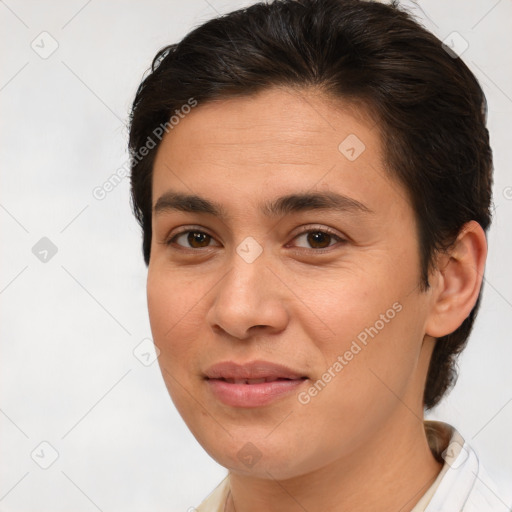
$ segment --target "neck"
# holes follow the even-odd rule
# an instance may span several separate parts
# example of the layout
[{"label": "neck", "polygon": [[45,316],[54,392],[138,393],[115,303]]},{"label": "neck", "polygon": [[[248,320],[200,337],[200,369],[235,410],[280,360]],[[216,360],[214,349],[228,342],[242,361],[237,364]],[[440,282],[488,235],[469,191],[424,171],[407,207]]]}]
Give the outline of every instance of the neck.
[{"label": "neck", "polygon": [[355,512],[374,510],[381,512],[410,512],[438,475],[442,466],[433,456],[428,444],[422,421],[405,409],[394,425],[383,425],[372,439],[356,453],[350,454],[312,472],[281,481],[257,478],[230,472],[231,493],[226,504],[226,512],[286,511],[327,510],[338,512],[349,510]]}]

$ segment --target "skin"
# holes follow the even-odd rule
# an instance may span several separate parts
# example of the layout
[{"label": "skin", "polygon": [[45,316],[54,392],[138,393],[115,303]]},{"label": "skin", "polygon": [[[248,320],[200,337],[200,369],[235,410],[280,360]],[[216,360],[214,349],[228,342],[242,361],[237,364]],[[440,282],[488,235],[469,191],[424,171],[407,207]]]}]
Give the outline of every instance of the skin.
[{"label": "skin", "polygon": [[[272,88],[252,96],[212,102],[195,107],[161,142],[154,165],[152,205],[168,190],[197,195],[222,204],[229,217],[169,210],[153,214],[153,235],[147,283],[148,307],[153,338],[160,351],[159,362],[169,394],[191,432],[214,459],[230,470],[231,495],[225,509],[238,511],[409,511],[432,483],[442,467],[430,453],[423,427],[423,389],[435,338],[453,332],[469,314],[478,297],[486,255],[485,234],[476,222],[467,223],[452,251],[440,256],[427,293],[420,290],[420,261],[414,213],[404,188],[386,173],[379,129],[364,111],[328,98],[319,91]],[[307,390],[350,346],[360,332],[372,325],[398,301],[402,308],[354,358],[307,404],[300,403],[295,392],[263,407],[245,409],[224,405],[213,396],[204,378],[204,371],[214,363],[227,360],[241,363],[257,359],[281,363],[308,376],[299,391]],[[321,191],[341,193],[365,204],[373,213],[309,210],[272,218],[263,215],[259,205],[286,194]],[[355,134],[367,148],[352,162],[337,147],[349,134]],[[256,260],[248,264],[235,250],[250,235],[264,250]],[[251,468],[244,464],[237,454],[250,441],[262,457]],[[320,235],[324,247],[298,231],[302,226],[316,232],[330,228],[339,238]],[[179,231],[185,229],[207,233],[200,244],[191,246],[186,234],[166,244]]]}]

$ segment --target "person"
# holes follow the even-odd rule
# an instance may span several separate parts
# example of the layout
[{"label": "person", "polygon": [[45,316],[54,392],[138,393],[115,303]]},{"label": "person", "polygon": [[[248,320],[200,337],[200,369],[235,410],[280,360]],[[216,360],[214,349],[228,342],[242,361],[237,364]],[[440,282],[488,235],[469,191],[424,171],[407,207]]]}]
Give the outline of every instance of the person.
[{"label": "person", "polygon": [[486,99],[475,77],[461,59],[397,5],[359,0],[279,0],[255,4],[208,21],[158,53],[134,98],[130,120],[131,186],[133,211],[142,228],[144,261],[148,265],[147,298],[151,328],[165,385],[184,422],[209,455],[228,470],[228,475],[197,509],[201,512],[300,511],[502,511],[508,508],[479,463],[477,455],[451,424],[424,420],[424,412],[434,407],[455,383],[455,360],[466,344],[479,308],[487,249],[486,234],[491,221],[492,157],[486,125]]}]

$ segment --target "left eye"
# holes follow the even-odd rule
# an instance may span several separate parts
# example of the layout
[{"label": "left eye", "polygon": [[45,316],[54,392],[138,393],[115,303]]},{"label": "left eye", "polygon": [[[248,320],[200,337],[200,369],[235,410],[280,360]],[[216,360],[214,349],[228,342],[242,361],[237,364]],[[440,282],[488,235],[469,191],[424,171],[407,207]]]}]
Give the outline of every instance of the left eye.
[{"label": "left eye", "polygon": [[310,246],[299,246],[301,247],[317,249],[322,249],[330,246],[337,242],[343,242],[344,240],[337,236],[332,233],[320,230],[310,230],[312,231],[307,231],[297,236],[294,240],[305,239],[305,242]]}]

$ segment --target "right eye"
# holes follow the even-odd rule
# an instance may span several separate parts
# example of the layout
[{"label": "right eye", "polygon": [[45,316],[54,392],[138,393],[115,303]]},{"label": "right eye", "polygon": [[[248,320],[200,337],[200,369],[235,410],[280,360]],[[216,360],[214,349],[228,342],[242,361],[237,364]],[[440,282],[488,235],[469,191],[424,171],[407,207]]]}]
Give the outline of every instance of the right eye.
[{"label": "right eye", "polygon": [[[194,229],[187,229],[189,230],[184,230],[174,235],[166,241],[166,245],[170,245],[175,244],[186,249],[198,249],[205,248],[210,246],[210,242],[214,240],[212,236],[205,232],[200,230]],[[181,239],[182,243],[179,242]]]}]

